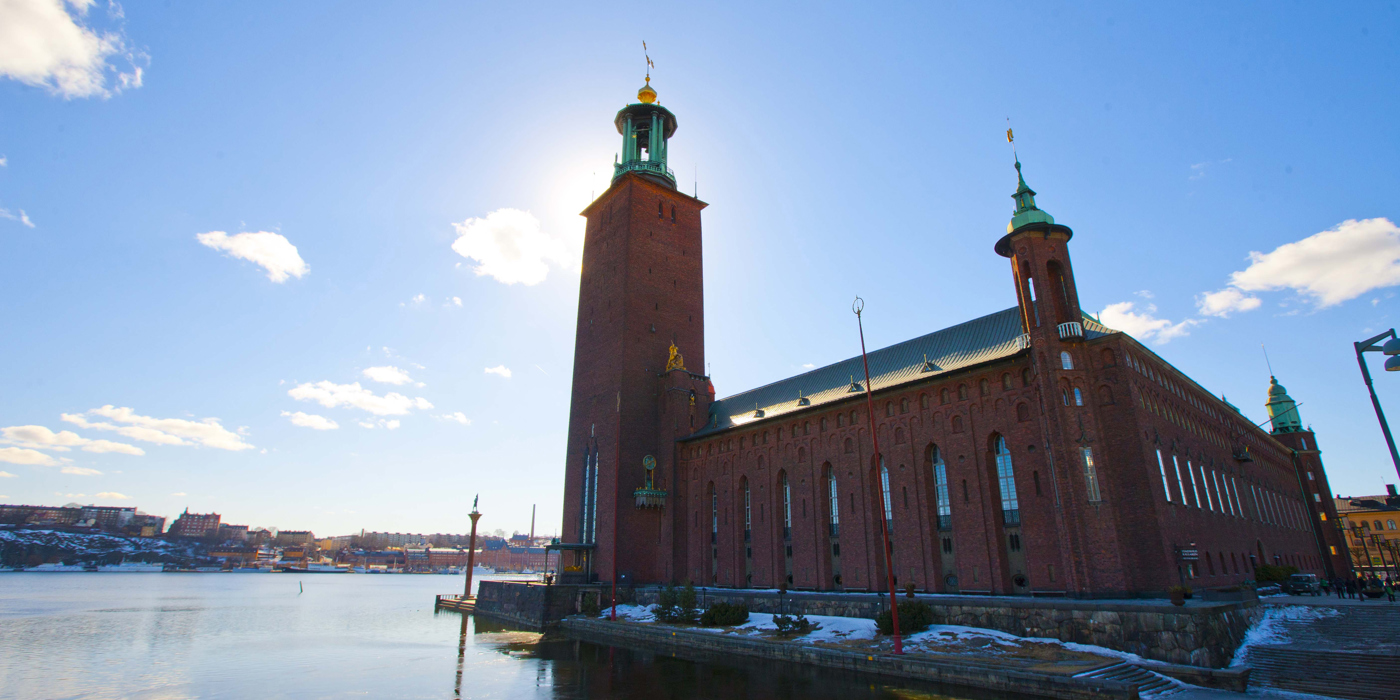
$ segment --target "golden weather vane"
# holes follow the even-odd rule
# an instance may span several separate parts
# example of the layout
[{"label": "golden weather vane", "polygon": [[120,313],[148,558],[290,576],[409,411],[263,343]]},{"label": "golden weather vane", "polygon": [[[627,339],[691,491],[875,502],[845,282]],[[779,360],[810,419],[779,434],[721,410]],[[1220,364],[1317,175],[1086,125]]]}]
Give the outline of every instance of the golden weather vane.
[{"label": "golden weather vane", "polygon": [[653,61],[649,57],[648,53],[648,49],[645,41],[643,41],[644,53],[644,57],[648,68],[647,69],[646,80],[649,84],[649,75],[650,69],[653,69],[655,67]]},{"label": "golden weather vane", "polygon": [[[1009,118],[1008,116],[1007,121],[1008,129],[1007,127],[1006,136],[1009,144],[1011,144],[1013,148],[1013,155],[1016,155],[1015,151],[1013,131],[1011,127]],[[1018,156],[1016,159],[1018,160]]]}]

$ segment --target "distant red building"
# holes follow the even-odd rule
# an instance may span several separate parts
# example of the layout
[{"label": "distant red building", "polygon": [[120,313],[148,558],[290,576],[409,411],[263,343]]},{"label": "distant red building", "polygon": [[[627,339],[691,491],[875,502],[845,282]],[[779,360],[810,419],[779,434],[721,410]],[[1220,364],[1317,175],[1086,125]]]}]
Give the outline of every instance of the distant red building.
[{"label": "distant red building", "polygon": [[167,535],[174,537],[199,538],[207,538],[217,536],[219,528],[221,517],[218,513],[200,514],[190,513],[187,508],[171,525]]}]

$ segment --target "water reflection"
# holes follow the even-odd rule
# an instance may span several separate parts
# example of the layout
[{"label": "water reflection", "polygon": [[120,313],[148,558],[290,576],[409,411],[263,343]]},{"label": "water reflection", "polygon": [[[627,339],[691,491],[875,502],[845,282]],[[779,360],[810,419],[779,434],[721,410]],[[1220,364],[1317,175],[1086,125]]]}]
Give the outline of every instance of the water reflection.
[{"label": "water reflection", "polygon": [[849,699],[946,697],[939,688],[898,688],[856,676],[802,667],[707,657],[683,658],[510,629],[486,619],[433,610],[433,595],[461,587],[460,579],[443,576],[309,576],[210,574],[6,574],[0,574],[0,697],[9,698],[485,698],[537,698],[543,700],[660,698]]}]

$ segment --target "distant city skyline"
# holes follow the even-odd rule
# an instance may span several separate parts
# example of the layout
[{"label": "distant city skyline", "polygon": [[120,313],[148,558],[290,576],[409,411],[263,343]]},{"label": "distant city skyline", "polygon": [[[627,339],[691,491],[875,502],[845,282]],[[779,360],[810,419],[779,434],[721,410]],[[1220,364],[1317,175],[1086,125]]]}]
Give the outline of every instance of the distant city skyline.
[{"label": "distant city skyline", "polygon": [[[538,533],[558,531],[584,207],[606,188],[619,138],[611,120],[643,83],[642,39],[656,64],[650,82],[680,122],[668,156],[683,190],[705,200],[707,371],[722,397],[858,354],[850,297],[862,295],[871,350],[1014,305],[1004,260],[991,252],[1009,217],[1016,178],[1004,133],[1009,119],[1039,206],[1074,229],[1083,309],[1133,336],[1262,424],[1269,374],[1260,345],[1317,436],[1334,490],[1344,495],[1379,493],[1397,480],[1355,363],[1351,343],[1394,326],[1400,271],[1400,136],[1394,129],[1400,12],[1393,3],[1277,9],[1271,5],[1009,7],[768,8],[726,3],[687,16],[668,34],[637,27],[641,4],[612,7],[370,6],[339,14],[313,7],[135,6],[28,0],[0,7],[0,35],[45,37],[0,57],[0,284],[10,341],[0,348],[0,503],[138,505],[149,513],[224,512],[240,523],[288,523],[317,532],[466,532],[472,496],[482,494],[482,529],[528,532],[534,503]],[[1400,377],[1371,366],[1382,405],[1400,417]],[[867,266],[872,256],[900,259],[904,267]]]}]

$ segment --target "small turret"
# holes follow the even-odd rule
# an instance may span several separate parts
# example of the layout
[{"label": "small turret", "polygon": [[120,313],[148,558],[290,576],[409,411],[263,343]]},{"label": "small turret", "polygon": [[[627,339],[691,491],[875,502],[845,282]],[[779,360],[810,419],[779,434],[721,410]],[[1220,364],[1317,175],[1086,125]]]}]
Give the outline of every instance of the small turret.
[{"label": "small turret", "polygon": [[1302,425],[1295,401],[1288,395],[1285,387],[1279,383],[1272,375],[1266,403],[1266,408],[1271,422],[1272,430],[1274,434],[1297,432],[1302,430]]}]

